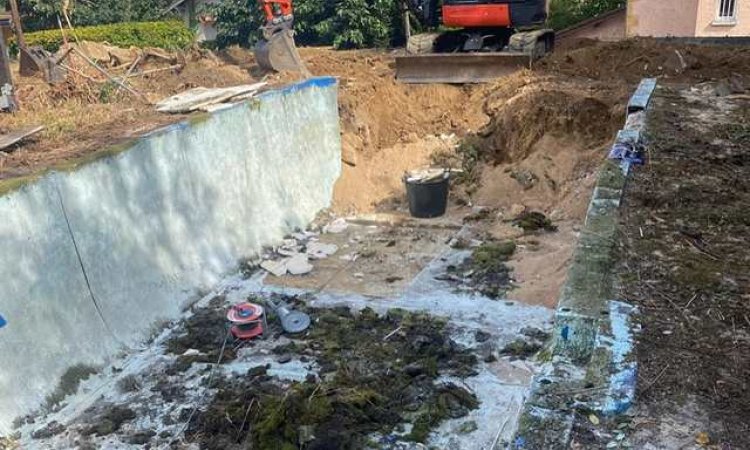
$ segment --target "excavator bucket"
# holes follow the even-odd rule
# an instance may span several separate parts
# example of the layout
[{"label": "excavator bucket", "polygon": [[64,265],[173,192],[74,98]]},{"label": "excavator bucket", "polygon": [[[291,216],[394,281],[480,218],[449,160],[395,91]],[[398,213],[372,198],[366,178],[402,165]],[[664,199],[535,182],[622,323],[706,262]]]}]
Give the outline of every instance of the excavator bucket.
[{"label": "excavator bucket", "polygon": [[511,74],[524,68],[530,68],[532,59],[528,53],[520,52],[494,52],[490,53],[438,53],[397,56],[395,60],[396,64],[396,79],[401,82],[408,83],[439,83],[458,84],[487,82],[499,77]]},{"label": "excavator bucket", "polygon": [[274,33],[266,40],[262,40],[257,43],[254,49],[256,60],[260,67],[268,70],[281,71],[294,71],[303,73],[306,76],[311,75],[300,56],[293,39],[293,31],[289,29],[281,29]]}]

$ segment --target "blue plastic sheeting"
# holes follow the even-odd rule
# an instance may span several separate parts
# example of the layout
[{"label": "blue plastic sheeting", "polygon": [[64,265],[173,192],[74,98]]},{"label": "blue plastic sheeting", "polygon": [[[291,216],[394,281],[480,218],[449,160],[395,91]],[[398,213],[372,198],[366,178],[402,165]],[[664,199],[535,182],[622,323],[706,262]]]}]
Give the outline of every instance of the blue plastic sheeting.
[{"label": "blue plastic sheeting", "polygon": [[257,97],[260,99],[267,97],[277,95],[284,95],[296,92],[297,91],[312,87],[323,88],[331,87],[336,85],[336,78],[328,76],[324,76],[320,77],[313,77],[300,82],[277,89],[264,92]]},{"label": "blue plastic sheeting", "polygon": [[7,323],[7,321],[2,317],[4,316],[0,315],[0,328],[4,327]]},{"label": "blue plastic sheeting", "polygon": [[620,166],[624,174],[627,175],[632,165],[640,165],[645,164],[640,146],[627,143],[618,142],[613,145],[608,156],[609,159],[620,161]]},{"label": "blue plastic sheeting", "polygon": [[654,78],[644,78],[640,83],[634,94],[632,95],[627,108],[627,114],[644,110],[646,109],[650,101],[653,92],[658,81]]},{"label": "blue plastic sheeting", "polygon": [[612,355],[612,366],[613,372],[610,377],[609,386],[601,410],[604,414],[611,415],[621,414],[628,410],[634,399],[637,380],[637,364],[632,359],[631,354],[633,350],[633,338],[631,328],[631,316],[637,311],[633,306],[617,301],[611,301],[609,305],[610,317],[611,336],[598,335],[598,345],[609,349]]}]

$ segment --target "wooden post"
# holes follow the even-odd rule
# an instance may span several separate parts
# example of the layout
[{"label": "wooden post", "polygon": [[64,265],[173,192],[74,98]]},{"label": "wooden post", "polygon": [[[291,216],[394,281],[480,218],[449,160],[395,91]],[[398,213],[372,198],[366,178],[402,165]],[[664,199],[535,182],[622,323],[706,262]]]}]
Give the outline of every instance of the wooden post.
[{"label": "wooden post", "polygon": [[22,27],[20,15],[20,11],[18,5],[17,0],[9,0],[11,8],[11,13],[15,31],[16,35],[17,41],[19,48],[26,48],[26,43]]},{"label": "wooden post", "polygon": [[12,112],[16,111],[18,107],[17,100],[15,96],[15,88],[13,83],[8,50],[6,42],[6,32],[10,27],[10,22],[5,15],[0,22],[2,22],[0,25],[0,88],[7,93],[0,93],[0,96],[4,97],[3,105],[8,111]]}]

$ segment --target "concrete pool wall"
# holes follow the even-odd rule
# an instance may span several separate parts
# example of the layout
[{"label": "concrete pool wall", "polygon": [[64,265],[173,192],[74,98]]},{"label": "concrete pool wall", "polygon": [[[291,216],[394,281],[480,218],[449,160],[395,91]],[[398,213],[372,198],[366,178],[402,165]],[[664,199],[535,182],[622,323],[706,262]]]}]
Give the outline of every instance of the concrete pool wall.
[{"label": "concrete pool wall", "polygon": [[143,137],[110,154],[77,168],[51,172],[0,196],[0,313],[7,321],[0,334],[0,435],[10,432],[13,419],[42,405],[68,368],[76,365],[99,366],[123,349],[139,346],[161,322],[175,318],[199,293],[211,287],[241,260],[282,239],[286,233],[306,226],[319,210],[330,205],[334,184],[342,169],[336,81],[332,78],[314,78],[187,122],[176,124]]}]

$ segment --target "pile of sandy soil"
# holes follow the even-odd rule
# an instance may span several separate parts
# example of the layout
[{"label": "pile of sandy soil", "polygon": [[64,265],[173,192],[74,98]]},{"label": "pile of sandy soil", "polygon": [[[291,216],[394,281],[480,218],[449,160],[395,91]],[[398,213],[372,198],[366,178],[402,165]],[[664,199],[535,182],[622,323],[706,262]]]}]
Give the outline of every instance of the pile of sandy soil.
[{"label": "pile of sandy soil", "polygon": [[340,86],[339,97],[341,120],[344,169],[335,189],[333,208],[338,213],[369,212],[390,198],[403,195],[402,177],[405,171],[430,164],[434,154],[452,150],[458,139],[475,131],[486,123],[487,118],[483,111],[483,99],[490,88],[485,85],[461,86],[436,84],[424,85],[411,85],[395,82],[392,55],[379,51],[333,51],[329,49],[302,49],[302,55],[313,74],[334,74],[339,78]]},{"label": "pile of sandy soil", "polygon": [[487,118],[486,124],[476,131],[464,137],[458,150],[448,149],[455,154],[454,161],[474,158],[478,162],[470,168],[469,181],[462,186],[467,195],[464,199],[472,204],[507,210],[527,207],[555,215],[557,219],[582,217],[588,201],[594,171],[606,155],[606,149],[622,122],[629,89],[623,84],[602,83],[584,79],[522,71],[485,87],[482,109]]}]

